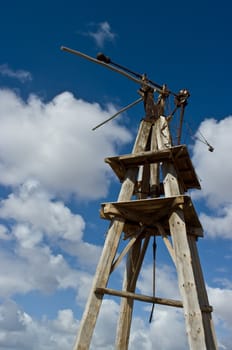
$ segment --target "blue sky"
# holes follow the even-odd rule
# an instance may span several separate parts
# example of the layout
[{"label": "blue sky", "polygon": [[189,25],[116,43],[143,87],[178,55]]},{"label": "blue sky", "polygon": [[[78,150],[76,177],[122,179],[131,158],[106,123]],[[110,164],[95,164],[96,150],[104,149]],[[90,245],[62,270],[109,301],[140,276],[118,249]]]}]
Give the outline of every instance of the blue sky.
[{"label": "blue sky", "polygon": [[[73,345],[87,295],[103,243],[108,223],[99,219],[100,202],[116,201],[120,185],[104,161],[105,157],[130,152],[139,122],[144,115],[141,104],[92,133],[91,128],[110,116],[122,107],[138,99],[138,85],[117,74],[60,50],[61,44],[95,57],[100,50],[117,62],[141,73],[147,73],[149,78],[176,91],[186,87],[191,94],[186,111],[183,139],[189,146],[193,161],[202,186],[202,191],[192,192],[192,197],[205,231],[205,239],[200,239],[198,245],[210,301],[214,308],[214,319],[220,349],[232,350],[231,326],[232,280],[231,270],[232,248],[231,224],[232,220],[231,157],[232,110],[230,96],[232,73],[231,5],[229,1],[159,2],[150,0],[144,4],[138,1],[111,3],[104,1],[48,1],[32,2],[7,2],[1,7],[0,22],[1,55],[0,60],[0,235],[1,242],[0,253],[0,349],[67,350]],[[156,307],[153,323],[149,324],[150,305],[136,304],[129,349],[147,349],[178,350],[186,349],[186,337],[182,313],[178,310]],[[113,348],[119,300],[105,298],[92,343],[92,349],[108,350]],[[157,295],[177,298],[178,294],[174,267],[159,241],[157,265]],[[138,292],[151,294],[151,247],[138,284]],[[202,142],[190,136],[200,131],[216,149],[211,154]],[[113,286],[120,288],[124,267],[120,267],[111,282]]]}]

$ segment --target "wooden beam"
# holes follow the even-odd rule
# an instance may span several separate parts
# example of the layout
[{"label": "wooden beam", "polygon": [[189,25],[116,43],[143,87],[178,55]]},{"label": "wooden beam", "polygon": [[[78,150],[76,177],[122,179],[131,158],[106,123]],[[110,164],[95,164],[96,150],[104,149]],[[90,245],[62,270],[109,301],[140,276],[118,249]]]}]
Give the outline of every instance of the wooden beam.
[{"label": "wooden beam", "polygon": [[126,291],[120,291],[112,289],[106,288],[97,288],[95,292],[97,294],[103,295],[104,294],[112,295],[125,298],[136,300],[149,303],[153,303],[157,304],[164,305],[181,308],[183,307],[183,305],[181,301],[174,300],[163,298],[148,296],[140,294],[138,294]]},{"label": "wooden beam", "polygon": [[[214,327],[211,314],[213,310],[209,305],[209,303],[205,284],[202,270],[196,244],[196,237],[192,236],[188,236],[188,240],[191,253],[191,257],[193,262],[193,268],[196,284],[200,305],[202,312],[203,324],[205,333],[206,343],[207,349],[213,350],[217,350],[218,348]],[[205,307],[211,308],[211,312],[204,312]]]},{"label": "wooden beam", "polygon": [[[182,209],[177,207],[172,213],[169,219],[170,230],[175,254],[176,265],[179,289],[183,302],[186,328],[190,350],[207,350],[206,341],[201,310],[198,296],[193,268],[194,261],[192,261],[190,249],[188,242],[184,213]],[[176,172],[174,166],[171,164],[164,163],[162,167],[164,182],[164,191],[166,197],[178,195],[182,193],[182,189],[179,185]],[[161,132],[157,135],[159,149],[170,147],[171,141],[168,125],[165,117],[160,117],[160,128]]]},{"label": "wooden beam", "polygon": [[[90,344],[93,332],[102,301],[102,297],[96,296],[95,291],[97,287],[106,287],[110,274],[110,270],[117,251],[121,235],[122,234],[125,220],[118,218],[112,220],[109,230],[107,233],[105,242],[92,285],[82,318],[73,350],[84,350],[89,349]],[[133,194],[136,180],[137,180],[138,169],[132,168],[127,171],[118,197],[118,201],[126,201],[130,200]],[[133,153],[144,151],[146,147],[151,127],[151,124],[144,121],[142,121],[137,135],[133,149]]]},{"label": "wooden beam", "polygon": [[176,266],[176,263],[175,252],[171,243],[169,240],[163,227],[161,224],[157,223],[156,226],[165,244],[172,259],[175,266]]},{"label": "wooden beam", "polygon": [[[124,298],[132,299],[140,301],[149,303],[174,307],[181,308],[183,308],[183,304],[181,301],[170,299],[157,297],[142,295],[144,294],[139,294],[125,291],[121,291],[113,289],[107,288],[97,288],[95,292],[97,294],[102,295],[104,294],[116,296]],[[212,306],[208,305],[203,306],[201,307],[201,311],[205,313],[211,313],[213,310]]]},{"label": "wooden beam", "polygon": [[136,236],[130,238],[130,239],[128,243],[123,250],[116,260],[113,263],[111,269],[111,273],[113,272],[122,260],[125,255],[126,255],[138,238],[138,237],[143,230],[143,227],[142,227]]},{"label": "wooden beam", "polygon": [[[127,262],[125,271],[124,275],[123,286],[123,291],[128,292],[134,292],[139,274],[143,261],[145,253],[147,249],[150,238],[150,236],[146,234],[142,247],[141,244],[142,240],[136,243],[129,252],[127,258]],[[120,308],[119,318],[117,326],[116,341],[115,345],[116,349],[121,350],[128,350],[130,332],[133,309],[134,303],[134,299],[123,298],[121,301]],[[139,190],[140,190],[137,194],[137,198],[141,200],[147,198],[149,194],[150,190],[150,185],[151,167],[149,163],[145,162],[142,166],[142,178]],[[153,126],[152,126],[148,137],[146,150],[149,150],[151,147],[151,140],[153,132]],[[138,213],[135,213],[135,221],[136,219]],[[154,103],[153,98],[153,93],[152,96],[152,103]]]},{"label": "wooden beam", "polygon": [[[133,299],[125,299],[125,298],[121,300],[119,316],[117,326],[115,348],[119,350],[127,350],[129,343],[129,339],[132,316],[134,303]],[[124,273],[124,277],[122,289],[125,291],[134,292],[135,290],[138,275],[141,265],[138,271],[138,258],[140,254],[141,244],[141,240],[137,240],[129,252],[127,256],[126,268]]]}]

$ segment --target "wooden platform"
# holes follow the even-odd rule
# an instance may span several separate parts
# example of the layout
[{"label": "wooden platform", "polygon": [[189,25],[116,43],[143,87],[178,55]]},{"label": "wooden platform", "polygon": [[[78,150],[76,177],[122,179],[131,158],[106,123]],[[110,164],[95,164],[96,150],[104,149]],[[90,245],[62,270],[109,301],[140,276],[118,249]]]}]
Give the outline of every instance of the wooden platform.
[{"label": "wooden platform", "polygon": [[124,202],[102,203],[100,214],[101,218],[111,220],[115,217],[125,219],[125,225],[132,229],[134,224],[134,228],[144,225],[148,227],[148,229],[153,230],[157,223],[161,224],[164,228],[167,234],[169,234],[169,223],[168,221],[171,214],[177,206],[182,205],[188,234],[192,234],[203,237],[203,230],[190,197],[185,195],[181,195],[179,196],[139,200],[135,200]]},{"label": "wooden platform", "polygon": [[173,163],[178,175],[179,179],[183,184],[185,192],[189,189],[200,189],[201,187],[193,166],[186,145],[180,145],[171,148],[160,150],[162,151],[147,151],[139,153],[134,154],[130,154],[113,157],[109,157],[105,159],[105,162],[109,164],[121,182],[124,180],[125,175],[128,168],[141,166],[140,165],[156,163],[167,162],[167,161]]}]

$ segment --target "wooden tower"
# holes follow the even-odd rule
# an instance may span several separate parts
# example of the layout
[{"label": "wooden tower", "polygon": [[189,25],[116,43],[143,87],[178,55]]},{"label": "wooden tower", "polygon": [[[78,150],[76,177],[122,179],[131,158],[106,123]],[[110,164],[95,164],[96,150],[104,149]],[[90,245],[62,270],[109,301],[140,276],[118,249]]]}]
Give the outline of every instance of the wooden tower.
[{"label": "wooden tower", "polygon": [[[165,86],[161,87],[143,76],[139,81],[141,85],[139,92],[144,103],[145,111],[145,116],[141,121],[133,149],[131,154],[107,158],[105,160],[111,167],[122,183],[117,202],[105,203],[101,205],[101,218],[110,220],[110,223],[105,242],[79,329],[75,344],[74,350],[88,350],[103,298],[105,294],[121,297],[121,304],[116,335],[116,341],[115,350],[126,350],[128,347],[134,300],[138,300],[154,304],[161,304],[170,307],[183,307],[189,347],[192,350],[214,350],[218,349],[212,321],[212,308],[209,304],[196,243],[198,238],[203,236],[203,231],[191,199],[186,193],[191,188],[201,188],[185,145],[180,144],[181,127],[184,109],[189,95],[187,90],[181,90],[178,94],[174,94],[175,106],[174,111],[168,116],[164,116],[166,98],[171,92]],[[143,295],[135,293],[137,281],[149,241],[151,237],[161,236],[164,242],[176,268],[181,301],[173,300],[160,297]],[[126,255],[127,257],[123,285],[121,290],[109,289],[107,285],[110,276],[121,262],[122,264]],[[170,133],[169,122],[173,114],[179,107],[181,111],[181,118],[177,146],[173,145]],[[118,253],[119,242],[122,235],[126,243],[122,252]],[[154,100],[154,92],[159,93],[158,99]],[[81,54],[73,50],[62,48],[76,54]],[[104,66],[110,62],[101,62]]]}]

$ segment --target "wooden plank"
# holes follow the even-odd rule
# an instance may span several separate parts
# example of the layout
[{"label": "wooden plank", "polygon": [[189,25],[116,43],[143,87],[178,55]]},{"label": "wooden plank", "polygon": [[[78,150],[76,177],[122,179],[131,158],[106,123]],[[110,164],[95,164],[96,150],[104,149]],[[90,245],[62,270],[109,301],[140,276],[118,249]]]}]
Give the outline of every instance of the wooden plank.
[{"label": "wooden plank", "polygon": [[[119,350],[125,350],[128,348],[131,323],[132,318],[133,306],[134,306],[133,299],[122,299],[120,305],[120,309],[117,327],[116,337],[115,348]],[[140,254],[141,244],[141,240],[137,240],[136,242],[128,253],[126,267],[124,275],[123,285],[122,287],[123,291],[127,291],[134,292],[138,275],[137,262]],[[139,268],[140,271],[140,265]]]},{"label": "wooden plank", "polygon": [[[136,242],[128,253],[126,267],[124,275],[123,286],[123,290],[133,292],[135,291],[137,279],[141,268],[144,256],[150,237],[146,237],[143,244],[141,249],[141,238]],[[119,317],[117,326],[116,341],[115,345],[116,349],[121,350],[127,350],[128,348],[131,323],[134,303],[133,299],[123,299],[121,300]],[[142,179],[140,188],[141,192],[137,194],[137,198],[147,198],[150,188],[149,189],[150,177],[150,168],[149,164],[144,164],[142,168]],[[147,144],[145,149],[149,148],[150,136],[152,129],[152,124],[147,137]]]},{"label": "wooden plank", "polygon": [[[199,297],[200,307],[202,311],[203,324],[205,333],[206,345],[207,349],[214,350],[218,350],[218,347],[216,338],[215,331],[212,319],[212,307],[210,307],[209,303],[205,284],[202,270],[196,244],[196,238],[193,236],[188,236],[188,240],[191,253],[191,257],[193,262],[193,268],[196,284],[198,295]],[[205,309],[208,309],[211,308],[211,312],[206,312]]]},{"label": "wooden plank", "polygon": [[[192,263],[191,254],[188,242],[185,220],[183,211],[181,207],[174,210],[170,217],[169,222],[173,245],[175,252],[175,256],[178,279],[179,290],[182,297],[184,309],[184,313],[189,346],[191,350],[206,350],[206,344],[202,316],[196,287],[196,283]],[[181,194],[182,190],[179,186],[175,169],[172,164],[163,164],[162,168],[164,180],[164,192],[167,197]],[[159,149],[170,147],[170,135],[166,119],[162,117],[160,119],[160,128],[161,132],[157,135]]]},{"label": "wooden plank", "polygon": [[162,162],[169,162],[173,163],[176,170],[178,174],[180,180],[185,184],[186,190],[193,188],[200,189],[201,187],[197,176],[193,166],[186,145],[180,145],[172,147],[163,149],[156,151],[153,147],[153,150],[141,152],[136,154],[130,154],[113,157],[109,157],[105,159],[105,162],[109,164],[120,180],[121,181],[124,177],[126,170],[130,167],[137,167],[144,164],[155,164],[157,165]]},{"label": "wooden plank", "polygon": [[138,237],[132,237],[129,241],[128,243],[116,260],[114,261],[112,265],[111,270],[110,272],[112,273],[120,263],[125,256],[131,248],[132,246],[135,242],[137,238]]},{"label": "wooden plank", "polygon": [[[181,301],[170,299],[157,297],[142,295],[144,294],[139,294],[125,291],[121,291],[113,289],[107,288],[97,288],[95,292],[97,294],[101,294],[99,295],[105,294],[122,297],[123,298],[127,298],[136,300],[144,302],[151,303],[168,306],[174,307],[183,308],[183,304]],[[207,313],[211,313],[213,309],[212,306],[208,305],[210,306],[203,306],[201,310],[202,312]]]},{"label": "wooden plank", "polygon": [[[156,198],[141,200],[136,200],[124,202],[103,203],[102,208],[100,212],[101,217],[105,219],[110,219],[114,216],[124,218],[129,221],[137,223],[143,223],[143,225],[151,226],[156,224],[158,222],[162,221],[166,227],[168,224],[168,220],[171,213],[174,207],[182,203],[183,203],[184,207],[183,207],[185,219],[188,224],[189,233],[191,228],[191,232],[203,237],[202,227],[197,215],[190,197],[185,195],[180,195],[178,196],[174,196],[162,198]],[[195,227],[196,231],[193,231]]]},{"label": "wooden plank", "polygon": [[[76,340],[74,346],[73,350],[84,350],[89,349],[90,344],[93,332],[102,301],[102,297],[96,296],[95,291],[97,287],[106,287],[109,278],[111,266],[116,254],[124,224],[124,220],[118,218],[113,220],[108,231],[102,252],[95,275],[90,293],[85,308],[80,325]],[[134,168],[127,171],[118,197],[118,201],[125,201],[130,200],[132,195],[133,195],[135,183],[137,178],[138,169]],[[133,148],[133,152],[139,152],[146,149],[147,141],[152,124],[141,121],[139,131]]]},{"label": "wooden plank", "polygon": [[186,330],[188,338],[189,344],[191,350],[206,349],[205,337],[204,333],[203,322],[200,307],[198,296],[196,288],[196,283],[193,272],[192,261],[189,247],[187,239],[186,228],[182,210],[180,209],[172,213],[169,221],[174,250],[175,250],[176,264],[178,279],[179,290],[182,297],[184,308],[184,313],[186,325]]},{"label": "wooden plank", "polygon": [[126,291],[120,291],[112,289],[106,288],[97,288],[95,292],[97,293],[95,294],[105,294],[117,296],[121,297],[140,301],[150,303],[152,303],[174,307],[182,308],[184,306],[183,305],[181,301],[164,298],[155,297],[138,294]]}]

